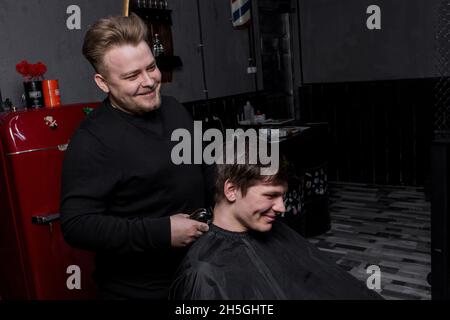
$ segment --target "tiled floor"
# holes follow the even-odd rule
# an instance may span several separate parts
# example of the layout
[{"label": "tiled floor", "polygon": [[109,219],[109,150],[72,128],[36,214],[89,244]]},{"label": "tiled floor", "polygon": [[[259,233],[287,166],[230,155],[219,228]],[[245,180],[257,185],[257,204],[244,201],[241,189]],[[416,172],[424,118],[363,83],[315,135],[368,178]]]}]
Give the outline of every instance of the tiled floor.
[{"label": "tiled floor", "polygon": [[332,229],[327,233],[309,240],[314,243],[322,250],[334,257],[339,265],[359,279],[365,282],[369,276],[366,269],[369,265],[378,265],[381,271],[381,289],[380,294],[387,299],[431,299],[431,290],[426,278],[431,269],[430,254],[430,203],[425,201],[424,188],[407,187],[371,186],[360,184],[345,184],[331,183],[329,188]]}]

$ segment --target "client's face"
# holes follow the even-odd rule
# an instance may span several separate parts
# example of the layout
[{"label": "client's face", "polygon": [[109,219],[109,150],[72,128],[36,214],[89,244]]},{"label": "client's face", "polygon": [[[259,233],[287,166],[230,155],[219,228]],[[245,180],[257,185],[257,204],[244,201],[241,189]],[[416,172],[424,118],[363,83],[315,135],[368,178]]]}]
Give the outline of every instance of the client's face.
[{"label": "client's face", "polygon": [[234,210],[236,220],[243,226],[245,230],[253,230],[261,232],[267,232],[272,228],[272,224],[275,219],[276,215],[282,213],[286,210],[284,205],[283,196],[287,189],[287,184],[274,184],[260,183],[249,188],[245,196],[239,191],[236,194],[236,200],[234,204],[235,210]]}]

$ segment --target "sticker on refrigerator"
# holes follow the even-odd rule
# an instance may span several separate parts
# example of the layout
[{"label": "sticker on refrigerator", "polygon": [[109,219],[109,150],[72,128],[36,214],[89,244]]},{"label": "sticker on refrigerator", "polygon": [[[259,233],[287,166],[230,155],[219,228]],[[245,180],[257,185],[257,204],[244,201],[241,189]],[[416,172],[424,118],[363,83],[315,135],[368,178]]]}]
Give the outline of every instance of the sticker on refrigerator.
[{"label": "sticker on refrigerator", "polygon": [[57,124],[56,120],[51,116],[48,116],[44,117],[45,124],[51,128],[52,129],[56,129],[58,125]]}]

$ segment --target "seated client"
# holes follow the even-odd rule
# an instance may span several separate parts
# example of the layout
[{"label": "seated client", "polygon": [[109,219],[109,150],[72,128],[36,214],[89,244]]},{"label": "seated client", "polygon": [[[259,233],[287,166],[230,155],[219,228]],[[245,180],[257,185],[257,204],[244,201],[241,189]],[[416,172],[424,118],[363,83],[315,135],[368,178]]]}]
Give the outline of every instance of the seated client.
[{"label": "seated client", "polygon": [[179,269],[171,288],[170,298],[183,300],[200,299],[336,299],[381,299],[375,291],[369,290],[364,282],[358,280],[337,265],[328,257],[296,232],[282,222],[278,221],[276,216],[285,211],[283,196],[287,188],[288,170],[285,162],[281,162],[275,175],[261,175],[261,165],[247,163],[241,164],[217,164],[216,203],[209,231],[199,238],[189,250]]}]

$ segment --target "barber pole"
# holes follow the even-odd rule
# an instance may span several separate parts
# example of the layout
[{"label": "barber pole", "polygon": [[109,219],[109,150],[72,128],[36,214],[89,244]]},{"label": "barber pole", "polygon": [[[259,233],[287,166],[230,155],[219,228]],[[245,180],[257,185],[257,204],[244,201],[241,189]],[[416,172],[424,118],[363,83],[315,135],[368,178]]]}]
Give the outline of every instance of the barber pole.
[{"label": "barber pole", "polygon": [[251,0],[231,0],[232,16],[232,23],[234,28],[240,29],[248,27],[250,25],[251,15]]}]

